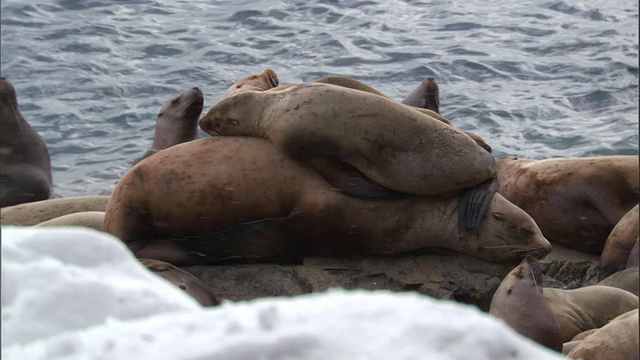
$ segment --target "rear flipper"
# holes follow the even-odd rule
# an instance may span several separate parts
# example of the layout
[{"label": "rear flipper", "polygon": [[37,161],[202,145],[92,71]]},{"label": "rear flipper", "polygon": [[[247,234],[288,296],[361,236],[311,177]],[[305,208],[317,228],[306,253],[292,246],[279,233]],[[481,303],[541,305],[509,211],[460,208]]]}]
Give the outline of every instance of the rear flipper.
[{"label": "rear flipper", "polygon": [[476,187],[464,190],[459,196],[458,201],[458,229],[460,233],[464,232],[470,229],[475,229],[480,226],[488,209],[492,199],[498,187],[497,179],[493,178],[482,183]]},{"label": "rear flipper", "polygon": [[270,218],[239,224],[222,231],[199,236],[191,236],[175,239],[168,239],[188,257],[187,263],[179,265],[212,264],[273,261],[280,262],[299,262],[303,259],[298,249],[293,248],[289,229],[291,217],[283,218]]}]

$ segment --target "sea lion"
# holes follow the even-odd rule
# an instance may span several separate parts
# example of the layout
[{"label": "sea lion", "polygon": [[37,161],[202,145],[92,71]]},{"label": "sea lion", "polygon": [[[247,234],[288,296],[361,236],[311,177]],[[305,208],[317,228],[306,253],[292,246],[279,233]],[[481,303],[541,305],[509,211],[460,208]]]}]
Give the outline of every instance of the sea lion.
[{"label": "sea lion", "polygon": [[[279,81],[275,72],[271,69],[266,69],[260,73],[248,76],[239,80],[233,84],[228,89],[223,95],[222,100],[240,93],[250,91],[281,91],[299,84],[291,84],[279,85]],[[342,76],[327,76],[311,81],[314,83],[321,83],[334,85],[361,91],[391,99],[380,91],[366,84],[354,79]],[[446,124],[453,126],[450,121],[437,112],[425,107],[419,107],[408,105],[412,108]],[[489,152],[492,152],[492,148],[478,135],[468,131],[462,131],[474,140],[480,146]],[[437,85],[432,78],[432,87]],[[418,106],[422,103],[417,102]],[[437,100],[439,104],[439,98]]]},{"label": "sea lion", "polygon": [[634,309],[617,317],[607,324],[583,339],[580,343],[567,354],[568,358],[574,359],[597,360],[623,359],[636,360],[640,358],[639,351],[640,350],[639,341],[640,334],[639,332],[638,309]]},{"label": "sea lion", "polygon": [[449,249],[491,261],[518,261],[527,253],[541,258],[550,251],[550,246],[530,217],[498,194],[492,198],[487,215],[478,229],[460,233],[456,229],[457,201],[455,197],[426,197],[414,196],[397,199],[364,199],[348,196],[336,191],[316,172],[281,153],[267,140],[249,137],[213,137],[176,145],[142,161],[126,172],[115,188],[106,210],[104,229],[124,241],[138,257],[153,258],[181,266],[238,260],[261,261],[300,261],[303,256],[317,255],[368,254],[397,254],[431,248]]},{"label": "sea lion", "polygon": [[439,87],[433,78],[429,77],[422,81],[419,86],[408,94],[401,102],[403,104],[421,108],[426,108],[440,114],[439,103]]},{"label": "sea lion", "polygon": [[208,286],[198,278],[188,272],[173,265],[162,261],[151,259],[140,258],[139,261],[152,272],[168,281],[183,290],[199,302],[202,306],[211,306],[218,305],[219,301]]},{"label": "sea lion", "polygon": [[552,310],[543,294],[542,282],[543,278],[542,268],[536,259],[530,256],[526,256],[521,263],[508,274],[503,280],[494,294],[491,303],[489,313],[503,320],[510,326],[519,333],[541,344],[557,351],[562,349],[562,343],[559,323],[556,319]]},{"label": "sea lion", "polygon": [[609,286],[629,291],[639,297],[639,287],[640,285],[639,270],[636,266],[636,268],[630,268],[621,270],[611,275],[598,283],[598,285]]},{"label": "sea lion", "polygon": [[638,296],[624,290],[608,286],[595,285],[569,290],[550,288],[544,288],[543,292],[560,326],[562,343],[569,342],[578,334],[584,331],[596,328],[600,328],[619,315],[631,310],[638,308]]},{"label": "sea lion", "polygon": [[313,167],[313,159],[341,162],[350,166],[378,185],[401,193],[428,196],[461,193],[459,231],[476,228],[481,221],[496,187],[494,180],[496,168],[493,157],[463,132],[392,100],[365,92],[328,84],[308,83],[294,86],[282,91],[261,91],[240,93],[217,103],[200,121],[201,130],[213,135],[264,137],[269,140],[281,151]]},{"label": "sea lion", "polygon": [[52,188],[52,180],[50,159],[47,147],[42,138],[23,117],[19,110],[16,92],[13,86],[6,78],[2,77],[0,82],[0,208],[25,203],[33,202],[47,199],[51,196]]},{"label": "sea lion", "polygon": [[190,89],[183,91],[172,97],[164,104],[157,115],[152,146],[152,148],[146,151],[142,156],[133,161],[132,165],[134,165],[142,159],[152,155],[159,151],[180,143],[194,140],[198,138],[198,120],[203,108],[203,93],[197,86]]},{"label": "sea lion", "polygon": [[78,197],[73,197],[53,199],[46,200],[3,208],[0,213],[0,222],[4,225],[15,225],[30,226],[39,224],[48,220],[69,214],[92,211],[105,211],[110,196],[80,196]]},{"label": "sea lion", "polygon": [[531,215],[539,226],[545,236],[551,241],[576,250],[599,255],[603,249],[607,238],[615,226],[626,213],[639,203],[639,156],[605,156],[588,158],[560,158],[541,160],[533,160],[510,157],[497,160],[499,192],[508,199]]},{"label": "sea lion", "polygon": [[600,259],[600,275],[601,279],[606,277],[620,270],[625,268],[631,252],[639,237],[639,206],[637,205],[624,215],[610,233],[605,243]]},{"label": "sea lion", "polygon": [[99,231],[103,231],[104,215],[104,211],[87,211],[85,212],[79,212],[65,215],[45,221],[34,226],[38,227],[47,226],[79,226],[88,227]]},{"label": "sea lion", "polygon": [[[433,78],[429,78],[425,81],[429,83],[425,88],[429,89],[428,93],[425,92],[423,96],[424,101],[417,100],[411,101],[404,99],[401,103],[411,107],[420,112],[444,123],[453,126],[451,122],[439,113],[439,90],[437,84]],[[353,79],[347,77],[337,76],[326,76],[313,81],[315,83],[323,83],[335,85],[366,92],[389,98],[381,92],[374,88],[368,85]],[[469,131],[463,130],[463,132],[473,139],[476,143],[490,153],[492,152],[492,148],[483,138],[476,134]],[[271,90],[283,90],[287,87],[279,87]],[[415,92],[422,88],[422,85],[413,92]],[[408,98],[412,96],[411,93]]]}]

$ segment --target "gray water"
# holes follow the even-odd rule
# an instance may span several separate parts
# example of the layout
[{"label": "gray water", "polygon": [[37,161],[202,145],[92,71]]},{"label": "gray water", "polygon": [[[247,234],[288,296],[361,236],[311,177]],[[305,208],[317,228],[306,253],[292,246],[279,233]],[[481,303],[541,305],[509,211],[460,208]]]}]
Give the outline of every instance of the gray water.
[{"label": "gray water", "polygon": [[493,147],[495,157],[514,156],[539,159],[555,157],[638,154],[638,1],[486,1],[482,0],[420,1],[415,0],[315,1],[145,1],[86,0],[48,1],[2,0],[1,73],[15,85],[22,114],[44,138],[50,150],[56,194],[68,196],[109,192],[131,163],[151,145],[156,115],[165,101],[180,91],[199,85],[205,96],[204,113],[215,104],[234,81],[268,67],[278,72],[281,83],[306,82],[325,75],[345,75],[362,81],[399,100],[427,77],[434,77],[440,85],[442,113],[460,128],[478,133]]}]

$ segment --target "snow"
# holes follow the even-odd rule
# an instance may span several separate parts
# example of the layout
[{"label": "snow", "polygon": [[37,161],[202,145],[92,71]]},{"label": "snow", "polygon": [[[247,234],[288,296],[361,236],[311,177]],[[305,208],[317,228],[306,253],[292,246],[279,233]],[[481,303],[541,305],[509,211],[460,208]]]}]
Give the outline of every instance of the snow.
[{"label": "snow", "polygon": [[219,307],[203,308],[182,291],[146,270],[118,239],[97,231],[78,228],[34,228],[2,227],[2,359],[238,359],[511,359],[563,359],[559,355],[517,334],[502,322],[470,306],[410,293],[332,290],[328,292],[287,298],[267,298],[235,303],[226,301]]}]

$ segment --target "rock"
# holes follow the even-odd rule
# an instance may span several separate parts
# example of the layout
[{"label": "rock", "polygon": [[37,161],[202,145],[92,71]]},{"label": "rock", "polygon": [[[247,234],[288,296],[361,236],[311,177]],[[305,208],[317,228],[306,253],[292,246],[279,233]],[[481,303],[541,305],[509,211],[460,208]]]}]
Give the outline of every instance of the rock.
[{"label": "rock", "polygon": [[[444,253],[440,254],[424,254],[412,256],[377,256],[338,258],[327,258],[315,257],[305,258],[303,264],[257,264],[194,266],[183,268],[210,286],[219,298],[235,301],[247,300],[259,297],[288,296],[321,291],[337,287],[347,289],[383,289],[397,291],[413,291],[440,299],[449,299],[475,305],[487,312],[493,294],[504,277],[516,264],[493,263],[460,254]],[[561,288],[574,287],[596,284],[598,261],[596,256],[554,246],[554,251],[541,262],[547,273],[546,282]]]}]

